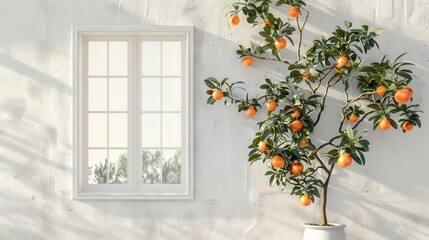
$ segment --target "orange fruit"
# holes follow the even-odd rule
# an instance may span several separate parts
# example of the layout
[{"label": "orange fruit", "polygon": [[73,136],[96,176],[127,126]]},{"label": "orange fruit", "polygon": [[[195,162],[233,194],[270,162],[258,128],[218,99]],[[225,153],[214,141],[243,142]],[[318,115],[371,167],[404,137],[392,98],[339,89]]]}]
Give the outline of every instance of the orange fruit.
[{"label": "orange fruit", "polygon": [[293,175],[297,175],[301,173],[304,169],[304,167],[302,163],[297,161],[295,162],[291,165],[290,170]]},{"label": "orange fruit", "polygon": [[378,96],[384,96],[385,93],[387,89],[386,87],[381,85],[382,86],[378,86],[376,90]]},{"label": "orange fruit", "polygon": [[240,18],[236,15],[232,15],[229,20],[230,25],[235,26],[237,26],[240,22]]},{"label": "orange fruit", "polygon": [[304,139],[299,143],[300,147],[304,147],[308,144],[308,140],[306,139]]},{"label": "orange fruit", "polygon": [[283,38],[279,38],[277,39],[276,39],[275,43],[275,47],[279,50],[284,49],[286,46],[286,40]]},{"label": "orange fruit", "polygon": [[352,163],[352,158],[348,153],[344,153],[338,158],[337,163],[341,168],[345,168],[349,167]]},{"label": "orange fruit", "polygon": [[288,14],[290,18],[294,19],[298,17],[300,13],[299,8],[295,6],[294,6],[290,8]]},{"label": "orange fruit", "polygon": [[401,89],[397,90],[394,96],[395,101],[399,103],[403,103],[407,102],[412,98],[413,94],[413,92],[411,88],[404,88],[406,89]]},{"label": "orange fruit", "polygon": [[413,124],[407,121],[408,122],[404,122],[402,126],[402,129],[407,132],[407,131],[411,131],[413,128],[414,127]]},{"label": "orange fruit", "polygon": [[337,66],[338,70],[340,68],[348,65],[348,60],[347,56],[341,56],[337,61]]},{"label": "orange fruit", "polygon": [[296,132],[300,131],[303,127],[302,123],[298,120],[296,120],[292,122],[291,125],[292,130]]},{"label": "orange fruit", "polygon": [[378,125],[380,129],[380,130],[384,131],[388,130],[391,126],[391,123],[389,119],[385,118],[383,118],[379,123]]},{"label": "orange fruit", "polygon": [[243,58],[243,65],[246,66],[252,66],[253,64],[253,58],[251,56],[247,56]]},{"label": "orange fruit", "polygon": [[263,28],[268,26],[269,28],[273,28],[273,27],[269,20],[265,20],[267,21],[264,21],[263,25],[262,23]]},{"label": "orange fruit", "polygon": [[278,155],[273,158],[272,159],[271,163],[273,167],[277,169],[282,168],[284,167],[285,163],[284,159],[280,156]]},{"label": "orange fruit", "polygon": [[277,105],[276,101],[272,100],[271,100],[267,102],[266,105],[268,111],[274,111],[276,109]]},{"label": "orange fruit", "polygon": [[246,115],[250,118],[254,116],[256,114],[256,110],[252,107],[249,107],[246,111]]},{"label": "orange fruit", "polygon": [[291,117],[294,119],[297,119],[301,116],[299,111],[296,109],[294,109],[292,115],[291,113]]},{"label": "orange fruit", "polygon": [[349,120],[351,123],[355,123],[359,120],[359,116],[353,113],[353,114],[350,115]]},{"label": "orange fruit", "polygon": [[310,196],[306,194],[304,194],[300,196],[299,201],[300,205],[305,206],[309,206],[312,202]]},{"label": "orange fruit", "polygon": [[259,142],[258,147],[259,150],[263,152],[268,152],[269,150],[269,149],[266,145],[268,144],[268,140],[266,138],[266,140]]},{"label": "orange fruit", "polygon": [[218,101],[222,99],[224,96],[223,92],[221,90],[217,89],[215,89],[212,94],[213,99]]},{"label": "orange fruit", "polygon": [[303,78],[305,81],[309,81],[310,79],[309,75],[304,75]]}]

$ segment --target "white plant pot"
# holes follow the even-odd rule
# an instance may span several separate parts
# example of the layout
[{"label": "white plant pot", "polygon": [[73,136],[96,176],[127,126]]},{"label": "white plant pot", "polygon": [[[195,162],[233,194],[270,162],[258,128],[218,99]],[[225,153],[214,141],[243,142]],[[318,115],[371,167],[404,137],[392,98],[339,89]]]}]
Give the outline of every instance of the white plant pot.
[{"label": "white plant pot", "polygon": [[320,226],[316,224],[305,223],[304,225],[305,229],[304,233],[303,240],[346,240],[346,237],[344,229],[347,226],[343,224],[330,223],[329,225],[331,226]]}]

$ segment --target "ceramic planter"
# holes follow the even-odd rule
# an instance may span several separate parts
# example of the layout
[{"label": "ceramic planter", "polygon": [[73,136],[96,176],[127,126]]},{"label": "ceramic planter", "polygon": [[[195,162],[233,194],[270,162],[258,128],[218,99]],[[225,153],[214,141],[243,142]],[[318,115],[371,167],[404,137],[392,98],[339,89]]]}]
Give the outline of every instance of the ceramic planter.
[{"label": "ceramic planter", "polygon": [[342,224],[332,223],[328,224],[331,226],[320,226],[316,224],[305,223],[304,226],[305,228],[303,240],[346,240],[346,237],[344,229],[345,229],[346,225]]}]

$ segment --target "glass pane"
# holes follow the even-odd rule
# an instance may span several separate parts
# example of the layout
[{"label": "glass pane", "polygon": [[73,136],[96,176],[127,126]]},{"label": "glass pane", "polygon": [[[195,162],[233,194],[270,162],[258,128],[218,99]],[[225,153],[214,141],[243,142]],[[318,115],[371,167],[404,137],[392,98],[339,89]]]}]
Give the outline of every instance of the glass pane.
[{"label": "glass pane", "polygon": [[105,78],[89,78],[88,81],[88,110],[91,111],[107,111],[107,79]]},{"label": "glass pane", "polygon": [[181,182],[181,153],[180,149],[176,149],[178,150],[163,150],[163,157],[162,178],[162,183],[165,184],[180,184]]},{"label": "glass pane", "polygon": [[107,74],[107,42],[105,41],[89,41],[88,44],[88,75],[91,76],[106,76]]},{"label": "glass pane", "polygon": [[142,183],[147,184],[160,184],[161,182],[161,170],[162,156],[162,152],[159,150],[143,150],[142,155]]},{"label": "glass pane", "polygon": [[162,110],[165,111],[181,111],[181,79],[179,78],[163,78],[162,81]]},{"label": "glass pane", "polygon": [[88,150],[88,184],[107,184],[108,175],[107,162],[107,150],[100,150],[96,149],[98,150]]},{"label": "glass pane", "polygon": [[143,113],[142,116],[142,147],[145,148],[157,147],[161,147],[161,114],[155,113]]},{"label": "glass pane", "polygon": [[128,43],[125,41],[112,41],[114,42],[109,42],[109,75],[112,76],[127,76],[128,74]]},{"label": "glass pane", "polygon": [[181,146],[181,114],[179,113],[170,113],[166,114],[163,114],[162,119],[162,146],[165,147],[175,147],[180,148]]},{"label": "glass pane", "polygon": [[143,41],[142,44],[142,76],[160,76],[161,72],[161,42],[159,41]]},{"label": "glass pane", "polygon": [[107,147],[107,114],[103,113],[89,113],[88,116],[88,147]]},{"label": "glass pane", "polygon": [[127,111],[128,94],[128,85],[127,81],[129,81],[125,78],[110,78],[109,81],[109,111]]},{"label": "glass pane", "polygon": [[166,42],[162,42],[162,75],[165,76],[180,76],[181,74],[181,66],[182,62],[181,57],[181,42],[179,41],[164,41]]},{"label": "glass pane", "polygon": [[142,111],[160,111],[161,109],[161,79],[159,78],[142,78]]},{"label": "glass pane", "polygon": [[128,130],[127,123],[128,119],[126,113],[110,113],[109,116],[109,147],[127,147],[128,135]]},{"label": "glass pane", "polygon": [[113,184],[123,184],[127,183],[127,167],[128,163],[127,156],[127,150],[125,149],[123,150],[109,150],[110,173],[110,183]]}]

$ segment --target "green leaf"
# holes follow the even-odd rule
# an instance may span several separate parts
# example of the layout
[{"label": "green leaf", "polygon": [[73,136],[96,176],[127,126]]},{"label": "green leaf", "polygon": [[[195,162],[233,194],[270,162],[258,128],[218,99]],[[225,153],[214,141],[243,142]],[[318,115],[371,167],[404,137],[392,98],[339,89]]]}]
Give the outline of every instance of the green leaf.
[{"label": "green leaf", "polygon": [[211,89],[215,89],[216,87],[209,79],[205,79],[204,81],[207,86]]},{"label": "green leaf", "polygon": [[378,35],[379,35],[385,30],[381,28],[377,28],[372,31]]},{"label": "green leaf", "polygon": [[254,154],[250,156],[248,160],[249,161],[253,161],[260,158],[261,156],[261,154]]}]

